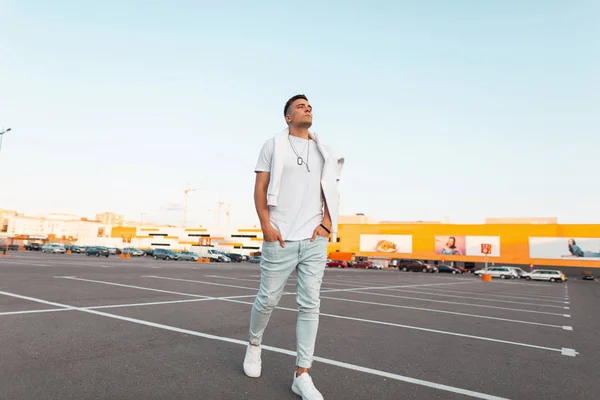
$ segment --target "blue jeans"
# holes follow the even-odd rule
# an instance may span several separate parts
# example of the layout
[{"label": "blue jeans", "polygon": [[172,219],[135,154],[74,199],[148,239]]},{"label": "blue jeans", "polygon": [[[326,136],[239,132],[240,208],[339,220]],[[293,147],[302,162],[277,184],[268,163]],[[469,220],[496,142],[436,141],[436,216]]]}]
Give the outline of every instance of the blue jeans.
[{"label": "blue jeans", "polygon": [[320,290],[327,258],[328,238],[318,236],[313,243],[308,239],[300,241],[286,241],[283,249],[279,242],[263,242],[262,251],[260,288],[252,308],[249,335],[251,344],[260,345],[266,328],[273,310],[278,305],[286,283],[293,270],[297,269],[297,283],[296,298],[298,305],[298,311],[296,331],[297,361],[297,366],[303,368],[311,368],[319,322],[320,302]]}]

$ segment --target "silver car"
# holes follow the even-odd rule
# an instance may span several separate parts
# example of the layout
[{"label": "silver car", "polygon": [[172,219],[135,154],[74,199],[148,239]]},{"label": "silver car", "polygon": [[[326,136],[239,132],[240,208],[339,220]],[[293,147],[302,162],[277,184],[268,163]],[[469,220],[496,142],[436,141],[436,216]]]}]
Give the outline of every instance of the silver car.
[{"label": "silver car", "polygon": [[44,253],[62,253],[62,254],[66,253],[66,250],[64,246],[57,244],[47,244],[42,246],[41,251]]}]

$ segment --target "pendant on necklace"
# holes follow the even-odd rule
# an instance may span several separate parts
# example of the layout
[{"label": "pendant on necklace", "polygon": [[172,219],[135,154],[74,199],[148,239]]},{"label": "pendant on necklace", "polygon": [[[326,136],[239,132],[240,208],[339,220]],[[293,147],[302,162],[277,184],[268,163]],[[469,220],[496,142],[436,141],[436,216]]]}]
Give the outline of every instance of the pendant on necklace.
[{"label": "pendant on necklace", "polygon": [[304,162],[302,158],[303,157],[298,157],[297,159],[297,163],[298,165],[302,165]]}]

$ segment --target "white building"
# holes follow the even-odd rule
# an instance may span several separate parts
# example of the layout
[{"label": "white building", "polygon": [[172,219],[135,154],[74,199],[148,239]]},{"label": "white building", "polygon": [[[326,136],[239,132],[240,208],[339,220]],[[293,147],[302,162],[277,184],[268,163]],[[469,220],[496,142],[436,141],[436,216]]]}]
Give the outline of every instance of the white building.
[{"label": "white building", "polygon": [[96,221],[87,221],[77,217],[76,219],[69,215],[64,215],[53,214],[43,217],[34,217],[19,215],[13,215],[6,218],[6,234],[11,235],[39,236],[60,241],[65,240],[75,241],[76,240],[101,237],[108,237],[110,231],[110,227]]}]

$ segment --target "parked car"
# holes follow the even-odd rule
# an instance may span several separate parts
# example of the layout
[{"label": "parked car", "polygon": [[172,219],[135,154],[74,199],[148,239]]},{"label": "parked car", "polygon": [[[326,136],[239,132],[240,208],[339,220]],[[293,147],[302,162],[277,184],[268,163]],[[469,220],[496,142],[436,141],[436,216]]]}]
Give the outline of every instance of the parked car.
[{"label": "parked car", "polygon": [[110,252],[109,251],[106,247],[100,246],[90,246],[86,247],[85,252],[86,256],[92,256],[101,257],[99,256],[109,257]]},{"label": "parked car", "polygon": [[71,253],[82,253],[83,251],[84,250],[80,247],[75,245],[66,245],[68,246],[64,246],[67,251],[71,251]]},{"label": "parked car", "polygon": [[584,271],[582,275],[582,279],[585,280],[594,280],[595,278],[592,272],[592,271],[587,270],[589,271]]},{"label": "parked car", "polygon": [[[487,274],[492,276],[492,278],[496,277],[500,277],[502,279],[516,279],[518,276],[516,272],[510,267],[491,267],[487,269]],[[482,269],[473,273],[479,276],[486,272]]]},{"label": "parked car", "polygon": [[179,253],[178,254],[181,260],[188,261],[196,261],[201,257],[197,254],[193,252],[184,251]]},{"label": "parked car", "polygon": [[423,261],[412,259],[401,259],[396,262],[398,267],[398,271],[402,271],[406,272],[408,271],[412,271],[419,272],[417,271],[426,272],[432,273],[437,272],[437,268],[434,266],[423,262]]},{"label": "parked car", "polygon": [[232,260],[230,261],[237,262],[242,262],[243,258],[244,257],[240,254],[230,253],[225,253],[226,256]]},{"label": "parked car", "polygon": [[566,276],[560,271],[556,270],[534,270],[528,274],[524,279],[531,280],[546,280],[552,282],[563,282],[567,280]]},{"label": "parked car", "polygon": [[348,263],[346,261],[338,260],[331,260],[326,263],[327,267],[336,268],[344,268],[348,267]]},{"label": "parked car", "polygon": [[527,277],[529,273],[525,271],[519,267],[508,267],[510,268],[516,272],[517,276],[518,279],[522,279]]},{"label": "parked car", "polygon": [[356,262],[355,262],[351,265],[355,268],[362,268],[369,269],[373,268],[373,263],[370,261],[358,261]]},{"label": "parked car", "polygon": [[436,266],[436,267],[439,273],[444,273],[461,274],[463,273],[461,269],[449,265],[441,264],[440,264]]},{"label": "parked car", "polygon": [[261,256],[253,256],[248,259],[248,262],[253,263],[260,263],[261,261]]},{"label": "parked car", "polygon": [[134,256],[138,257],[146,255],[145,254],[144,252],[135,248],[129,247],[131,248],[124,248],[122,251],[122,253],[126,255],[129,254],[130,256]]},{"label": "parked car", "polygon": [[156,261],[157,259],[172,260],[179,261],[181,258],[178,254],[171,250],[170,249],[156,248],[153,252],[153,257]]},{"label": "parked car", "polygon": [[42,247],[42,244],[33,242],[35,243],[28,243],[24,246],[27,251],[40,251]]},{"label": "parked car", "polygon": [[59,253],[63,254],[67,252],[66,251],[65,248],[61,245],[57,244],[47,244],[42,246],[41,251],[44,253]]}]

